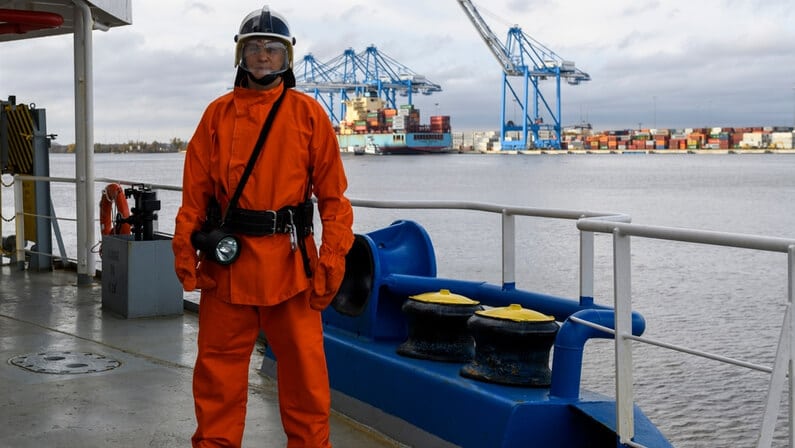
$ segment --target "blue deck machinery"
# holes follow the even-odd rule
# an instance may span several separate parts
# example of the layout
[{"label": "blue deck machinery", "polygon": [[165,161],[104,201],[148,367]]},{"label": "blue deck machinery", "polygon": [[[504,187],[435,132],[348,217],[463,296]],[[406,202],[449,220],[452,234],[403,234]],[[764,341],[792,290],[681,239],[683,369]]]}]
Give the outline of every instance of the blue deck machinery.
[{"label": "blue deck machinery", "polygon": [[307,54],[297,65],[295,71],[298,89],[310,94],[325,107],[333,123],[338,124],[345,115],[345,100],[361,96],[374,95],[385,100],[388,107],[397,108],[398,96],[407,97],[407,104],[413,104],[413,95],[418,93],[428,95],[442,91],[441,86],[429,80],[380,50],[375,45],[371,45],[357,54],[353,48],[347,49],[341,54],[325,62],[318,61],[312,54]]},{"label": "blue deck machinery", "polygon": [[[576,300],[520,290],[512,284],[496,285],[470,279],[437,278],[436,256],[430,237],[423,227],[414,221],[399,220],[387,227],[364,234],[356,234],[353,246],[346,257],[346,271],[342,285],[331,306],[323,312],[325,346],[334,409],[411,446],[482,448],[547,447],[624,447],[670,448],[671,444],[637,406],[633,406],[632,445],[622,443],[616,433],[617,424],[616,401],[612,398],[580,388],[584,346],[589,339],[613,337],[576,321],[580,320],[614,329],[615,312],[612,308],[597,304],[589,296]],[[541,313],[562,323],[554,337],[554,353],[551,370],[546,356],[540,364],[550,375],[547,383],[525,387],[467,377],[463,371],[477,361],[480,342],[475,343],[475,359],[470,364],[407,356],[400,349],[415,334],[405,305],[421,295],[444,290],[466,297],[492,309],[520,307]],[[634,311],[631,318],[632,334],[641,335],[645,328],[645,319]],[[276,359],[267,351],[261,370],[268,375],[275,375]],[[493,365],[513,376],[515,364],[502,357]]]},{"label": "blue deck machinery", "polygon": [[[563,59],[553,51],[524,33],[520,27],[515,25],[509,29],[505,45],[500,41],[488,25],[470,0],[457,0],[460,5],[500,65],[503,72],[501,111],[501,148],[505,150],[522,150],[530,148],[541,148],[560,149],[562,132],[561,87],[562,80],[571,85],[577,85],[591,79],[589,75],[576,67],[574,62]],[[541,81],[555,80],[555,90],[554,105],[550,103],[541,91]],[[506,100],[516,103],[521,109],[521,119],[518,123],[506,117]],[[508,78],[522,78],[522,91],[518,93]],[[508,138],[510,133],[518,133],[519,139]],[[533,94],[531,103],[530,92],[531,85]],[[532,141],[528,138],[532,132]],[[532,110],[527,109],[532,103]]]}]

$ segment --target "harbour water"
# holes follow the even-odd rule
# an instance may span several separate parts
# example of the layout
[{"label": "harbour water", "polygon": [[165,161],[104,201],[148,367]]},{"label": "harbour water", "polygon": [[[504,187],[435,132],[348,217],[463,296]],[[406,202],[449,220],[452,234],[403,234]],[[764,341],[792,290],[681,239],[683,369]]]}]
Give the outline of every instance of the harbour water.
[{"label": "harbour water", "polygon": [[[497,203],[506,205],[626,213],[639,223],[795,238],[795,211],[791,202],[795,194],[795,155],[566,155],[449,155],[431,156],[344,156],[351,198],[386,200],[448,200]],[[726,248],[705,248],[691,244],[633,239],[632,304],[647,320],[646,336],[771,367],[786,300],[786,256]],[[634,348],[636,401],[677,447],[736,447],[755,446],[770,375],[646,346]],[[355,232],[365,233],[387,225],[398,219],[413,219],[426,227],[436,250],[439,276],[500,283],[500,216],[461,211],[393,211],[356,208]],[[578,234],[574,222],[517,218],[517,288],[576,298],[578,294]],[[184,154],[95,155],[95,177],[179,186]],[[612,341],[591,341],[586,348],[582,383],[588,388],[614,396]],[[612,304],[612,249],[610,237],[597,235],[595,297],[598,303]],[[173,232],[173,219],[179,204],[179,193],[160,191],[159,231]],[[74,217],[74,185],[53,185],[52,192],[58,217]],[[74,156],[54,153],[50,159],[52,176],[74,177]],[[60,222],[69,255],[74,256],[74,230],[70,221]],[[11,214],[11,190],[3,189],[3,216]],[[785,446],[786,431],[779,431],[775,446]],[[104,183],[97,183],[96,202]],[[4,224],[4,235],[12,226]]]}]

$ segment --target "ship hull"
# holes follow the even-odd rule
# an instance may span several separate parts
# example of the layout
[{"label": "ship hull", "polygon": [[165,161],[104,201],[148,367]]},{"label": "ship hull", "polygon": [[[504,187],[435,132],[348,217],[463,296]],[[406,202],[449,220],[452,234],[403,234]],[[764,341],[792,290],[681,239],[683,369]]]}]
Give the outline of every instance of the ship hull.
[{"label": "ship hull", "polygon": [[359,134],[337,135],[341,151],[353,152],[357,154],[396,155],[431,154],[442,154],[452,152],[452,138],[450,133],[399,133]]}]

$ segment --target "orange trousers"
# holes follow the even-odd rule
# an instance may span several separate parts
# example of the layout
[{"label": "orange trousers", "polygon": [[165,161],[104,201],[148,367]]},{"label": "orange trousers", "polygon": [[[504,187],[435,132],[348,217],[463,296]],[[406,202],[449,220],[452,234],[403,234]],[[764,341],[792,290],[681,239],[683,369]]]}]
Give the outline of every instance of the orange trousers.
[{"label": "orange trousers", "polygon": [[264,330],[269,345],[277,359],[277,374],[280,414],[288,448],[330,448],[329,435],[330,394],[323,340],[321,314],[309,307],[309,293],[299,295],[277,305],[264,307],[231,304],[212,297],[200,299],[198,351],[193,380],[193,390],[198,427],[192,438],[193,447],[241,447],[246,413],[250,359],[260,329]]}]

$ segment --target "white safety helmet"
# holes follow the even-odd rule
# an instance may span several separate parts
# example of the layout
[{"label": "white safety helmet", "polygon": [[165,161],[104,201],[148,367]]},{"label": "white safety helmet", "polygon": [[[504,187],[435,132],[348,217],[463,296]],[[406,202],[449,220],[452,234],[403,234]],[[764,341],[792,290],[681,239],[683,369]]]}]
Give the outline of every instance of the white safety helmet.
[{"label": "white safety helmet", "polygon": [[234,38],[236,43],[235,56],[235,67],[240,66],[245,69],[243,57],[243,47],[246,40],[257,37],[274,39],[280,41],[285,45],[287,53],[286,64],[282,71],[292,68],[293,60],[293,46],[296,42],[294,37],[291,35],[288,23],[283,16],[273,11],[272,12],[267,5],[261,9],[253,11],[246,16],[241,23],[238,34]]}]

